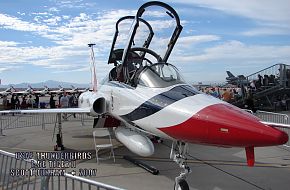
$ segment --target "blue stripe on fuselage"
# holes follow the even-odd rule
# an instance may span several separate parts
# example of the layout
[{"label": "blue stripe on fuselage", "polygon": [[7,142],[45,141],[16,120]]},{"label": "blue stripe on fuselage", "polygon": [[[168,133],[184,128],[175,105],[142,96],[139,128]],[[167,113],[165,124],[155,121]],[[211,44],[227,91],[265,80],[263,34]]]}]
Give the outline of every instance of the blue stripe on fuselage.
[{"label": "blue stripe on fuselage", "polygon": [[157,95],[151,98],[142,104],[130,113],[123,115],[121,115],[122,118],[127,121],[133,121],[141,119],[149,116],[159,111],[165,107],[171,104],[184,98],[198,94],[199,92],[192,87],[188,85],[180,85],[182,86],[177,86],[171,89],[170,90]]}]

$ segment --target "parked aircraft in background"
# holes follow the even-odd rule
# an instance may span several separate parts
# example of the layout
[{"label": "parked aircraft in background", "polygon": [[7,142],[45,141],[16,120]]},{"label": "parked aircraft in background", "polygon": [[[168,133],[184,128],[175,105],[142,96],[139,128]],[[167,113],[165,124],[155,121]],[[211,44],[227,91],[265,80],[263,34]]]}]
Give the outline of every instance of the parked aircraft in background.
[{"label": "parked aircraft in background", "polygon": [[78,88],[77,88],[72,85],[71,84],[71,89],[68,89],[64,91],[71,94],[78,93]]},{"label": "parked aircraft in background", "polygon": [[44,96],[49,93],[49,88],[46,86],[45,85],[43,90],[34,90],[33,88],[33,94],[36,94],[40,96]]},{"label": "parked aircraft in background", "polygon": [[[175,10],[165,3],[154,1],[143,4],[139,9],[135,17],[131,16],[123,17],[117,21],[115,34],[108,62],[109,64],[113,63],[115,66],[97,89],[94,59],[93,44],[90,44],[92,61],[91,67],[92,85],[91,90],[80,94],[78,108],[68,108],[8,111],[0,111],[0,113],[58,113],[59,124],[61,120],[60,113],[87,113],[94,117],[106,116],[105,123],[112,122],[116,138],[131,151],[141,156],[151,156],[154,152],[154,145],[148,137],[149,134],[173,141],[170,156],[183,170],[179,176],[175,178],[175,189],[188,190],[189,188],[185,178],[191,171],[186,162],[186,157],[188,153],[188,143],[193,143],[227,147],[245,147],[248,166],[254,166],[254,147],[271,146],[283,144],[289,140],[286,133],[261,122],[258,118],[232,105],[208,95],[201,93],[184,81],[177,68],[167,61],[182,29],[179,17]],[[165,53],[162,57],[149,47],[154,34],[150,22],[141,18],[144,12],[152,6],[163,7],[164,15],[168,15],[168,19],[175,21],[176,25],[171,37],[165,47]],[[129,38],[123,49],[115,49],[115,44],[118,39],[119,25],[123,20],[132,20]],[[135,47],[137,29],[142,25],[148,28],[149,34],[143,40],[143,46]],[[61,125],[57,136],[57,144],[63,148],[62,142]]]},{"label": "parked aircraft in background", "polygon": [[65,92],[63,91],[65,91],[63,87],[59,85],[59,89],[57,90],[51,90],[50,89],[49,94],[61,94]]},{"label": "parked aircraft in background", "polygon": [[230,71],[226,71],[228,76],[227,78],[226,76],[226,80],[228,84],[237,85],[244,85],[249,84],[249,82],[245,76],[244,75],[240,75],[236,76],[231,73]]},{"label": "parked aircraft in background", "polygon": [[10,95],[11,93],[12,95],[13,90],[14,92],[13,87],[10,87],[5,90],[3,91],[0,91],[0,95],[1,97]]},{"label": "parked aircraft in background", "polygon": [[14,92],[11,93],[14,95],[28,95],[33,93],[33,90],[31,86],[29,84],[27,89],[23,91],[19,91],[14,88],[15,87],[11,87],[14,89]]},{"label": "parked aircraft in background", "polygon": [[88,89],[90,88],[87,88],[83,89],[78,89],[77,91],[78,93],[82,93],[90,90]]},{"label": "parked aircraft in background", "polygon": [[71,89],[64,89],[65,92],[72,94],[81,93],[89,90],[89,88],[83,89],[79,89],[79,88],[72,85],[71,84]]}]

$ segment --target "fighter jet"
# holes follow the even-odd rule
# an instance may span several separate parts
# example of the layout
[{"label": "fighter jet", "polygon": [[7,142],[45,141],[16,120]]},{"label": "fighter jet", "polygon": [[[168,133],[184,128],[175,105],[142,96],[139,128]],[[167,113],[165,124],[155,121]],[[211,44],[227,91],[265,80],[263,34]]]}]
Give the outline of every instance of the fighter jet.
[{"label": "fighter jet", "polygon": [[13,87],[10,87],[4,90],[5,91],[0,91],[0,95],[1,97],[10,95],[12,93],[13,89]]},{"label": "fighter jet", "polygon": [[236,76],[231,73],[230,71],[226,71],[228,76],[227,78],[226,76],[226,80],[228,84],[237,85],[244,85],[249,84],[249,82],[245,76],[244,75],[240,75]]},{"label": "fighter jet", "polygon": [[71,84],[71,89],[65,90],[65,92],[73,94],[75,93],[79,93],[78,92],[79,89],[75,87],[72,85]]},{"label": "fighter jet", "polygon": [[34,90],[33,88],[33,94],[38,94],[36,95],[44,96],[49,93],[49,88],[46,86],[45,85],[43,90]]},{"label": "fighter jet", "polygon": [[88,91],[89,89],[90,88],[87,88],[83,89],[78,89],[77,91],[78,93],[82,93]]},{"label": "fighter jet", "polygon": [[[227,147],[245,147],[248,166],[254,166],[254,147],[282,145],[288,141],[288,135],[284,132],[261,122],[258,118],[230,104],[200,92],[185,82],[179,71],[173,64],[169,63],[168,59],[181,32],[182,28],[178,14],[171,6],[161,2],[154,1],[143,4],[137,11],[136,15],[121,18],[117,23],[108,63],[115,65],[106,78],[97,87],[94,59],[93,44],[90,44],[92,57],[91,66],[92,85],[90,91],[80,94],[78,108],[66,108],[31,110],[1,111],[0,113],[57,113],[60,123],[61,119],[60,113],[87,113],[94,117],[105,116],[106,120],[116,121],[113,130],[117,139],[132,152],[141,156],[151,156],[154,152],[154,146],[147,135],[154,135],[172,141],[172,146],[170,156],[182,169],[181,174],[175,178],[174,189],[189,190],[186,177],[191,171],[186,162],[186,158],[188,151],[188,143],[193,143]],[[149,46],[154,34],[150,22],[142,18],[143,13],[152,6],[157,6],[163,8],[165,14],[176,23],[176,24],[162,57]],[[115,49],[115,44],[118,39],[119,25],[124,20],[133,20],[127,43],[122,49]],[[141,47],[134,47],[135,36],[140,25],[147,26],[149,33]],[[62,136],[60,127],[58,137],[60,145],[62,147]]]},{"label": "fighter jet", "polygon": [[59,89],[57,90],[53,90],[49,91],[49,94],[61,94],[65,91],[63,87],[60,85],[59,84]]},{"label": "fighter jet", "polygon": [[13,95],[28,95],[33,93],[33,90],[31,86],[29,84],[28,87],[26,90],[22,91],[18,91],[14,88],[12,87],[15,91],[12,92]]}]

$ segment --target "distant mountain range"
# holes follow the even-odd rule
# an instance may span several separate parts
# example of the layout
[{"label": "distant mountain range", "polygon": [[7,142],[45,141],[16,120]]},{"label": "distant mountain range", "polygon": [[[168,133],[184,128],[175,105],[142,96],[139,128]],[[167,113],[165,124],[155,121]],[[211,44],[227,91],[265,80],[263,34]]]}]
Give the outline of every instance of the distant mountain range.
[{"label": "distant mountain range", "polygon": [[28,88],[28,85],[32,86],[34,88],[44,88],[44,86],[48,86],[50,88],[58,88],[59,85],[63,87],[64,88],[71,88],[71,85],[75,86],[73,87],[84,88],[88,88],[89,86],[89,84],[83,84],[75,83],[65,82],[50,80],[48,80],[48,81],[36,83],[24,83],[16,84],[0,85],[0,88],[7,88],[12,85],[15,88]]}]

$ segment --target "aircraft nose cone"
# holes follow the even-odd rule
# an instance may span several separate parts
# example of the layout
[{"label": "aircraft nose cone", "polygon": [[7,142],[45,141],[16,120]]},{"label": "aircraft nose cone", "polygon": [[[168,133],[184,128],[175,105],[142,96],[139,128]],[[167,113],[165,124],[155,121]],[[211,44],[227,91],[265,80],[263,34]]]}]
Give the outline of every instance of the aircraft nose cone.
[{"label": "aircraft nose cone", "polygon": [[289,136],[283,131],[276,129],[276,132],[272,134],[271,135],[273,144],[279,145],[287,143],[289,139]]},{"label": "aircraft nose cone", "polygon": [[272,146],[284,144],[288,141],[288,135],[284,132],[275,128],[266,125],[260,122],[258,118],[232,105],[223,103],[218,103],[206,107],[194,114],[187,120],[174,126],[166,127],[161,129],[162,131],[176,139],[182,139],[188,142],[194,143],[215,145],[220,146],[238,147],[263,146]]},{"label": "aircraft nose cone", "polygon": [[285,144],[288,140],[288,135],[284,132],[275,128],[266,125],[260,122],[258,118],[238,108],[228,104],[216,104],[206,108],[200,112],[200,116],[210,123],[208,130],[208,135],[209,139],[212,139],[212,143],[217,144],[222,144],[232,146],[243,146],[241,147],[250,146],[271,146]]}]

